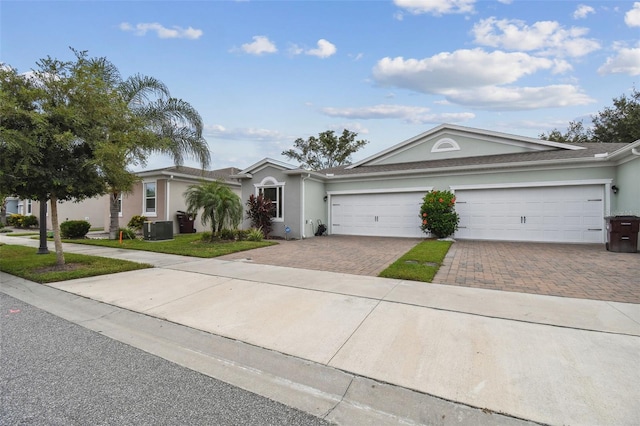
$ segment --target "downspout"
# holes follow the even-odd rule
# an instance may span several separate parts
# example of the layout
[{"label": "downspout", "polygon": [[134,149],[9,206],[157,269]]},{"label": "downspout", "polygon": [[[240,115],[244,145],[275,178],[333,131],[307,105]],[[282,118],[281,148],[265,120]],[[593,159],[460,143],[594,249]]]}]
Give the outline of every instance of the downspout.
[{"label": "downspout", "polygon": [[302,205],[301,212],[300,222],[301,226],[301,238],[304,239],[306,238],[306,233],[305,235],[306,230],[305,213],[305,181],[310,178],[310,173],[308,173],[307,176],[302,178],[301,191],[301,207]]}]

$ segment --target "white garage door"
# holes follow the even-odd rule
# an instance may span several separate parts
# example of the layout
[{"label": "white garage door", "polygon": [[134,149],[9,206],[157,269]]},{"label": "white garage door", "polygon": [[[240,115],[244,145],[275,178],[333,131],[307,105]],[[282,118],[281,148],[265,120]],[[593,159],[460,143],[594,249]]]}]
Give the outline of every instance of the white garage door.
[{"label": "white garage door", "polygon": [[349,195],[334,195],[331,199],[331,233],[345,235],[377,236],[412,237],[424,237],[425,235],[420,228],[420,208],[424,192],[405,193],[355,194]]},{"label": "white garage door", "polygon": [[455,234],[456,238],[499,240],[586,243],[602,243],[606,236],[604,228],[604,185],[586,185],[580,186],[492,189],[456,190],[456,210],[460,216],[459,230]]}]

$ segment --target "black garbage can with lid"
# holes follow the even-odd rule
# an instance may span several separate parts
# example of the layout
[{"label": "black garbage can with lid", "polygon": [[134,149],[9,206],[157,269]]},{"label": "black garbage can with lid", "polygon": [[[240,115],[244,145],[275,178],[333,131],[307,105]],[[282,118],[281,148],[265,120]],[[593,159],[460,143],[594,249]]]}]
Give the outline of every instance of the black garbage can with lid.
[{"label": "black garbage can with lid", "polygon": [[177,211],[177,218],[179,226],[179,234],[195,233],[196,231],[194,226],[195,218],[196,214],[190,214],[183,211]]},{"label": "black garbage can with lid", "polygon": [[633,253],[637,253],[638,243],[638,233],[640,229],[640,217],[636,216],[612,216],[604,218],[607,220],[607,242],[606,246],[607,250],[614,252]]}]

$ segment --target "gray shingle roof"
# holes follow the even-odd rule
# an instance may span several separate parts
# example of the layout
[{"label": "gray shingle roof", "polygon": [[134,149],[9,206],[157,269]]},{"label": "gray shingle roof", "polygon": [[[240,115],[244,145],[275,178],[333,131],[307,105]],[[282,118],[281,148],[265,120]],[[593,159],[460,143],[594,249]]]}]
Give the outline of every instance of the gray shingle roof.
[{"label": "gray shingle roof", "polygon": [[427,172],[434,169],[441,169],[479,166],[489,168],[504,165],[520,165],[524,166],[528,164],[541,161],[560,162],[593,158],[597,154],[612,153],[628,145],[624,143],[586,143],[575,145],[586,148],[578,150],[558,149],[553,150],[479,156],[434,160],[398,163],[382,165],[360,166],[349,169],[344,166],[340,166],[317,171],[324,175],[331,174],[338,176],[342,176],[378,173],[407,171],[416,172],[422,171]]},{"label": "gray shingle roof", "polygon": [[155,172],[164,174],[171,173],[193,176],[199,178],[205,178],[219,180],[236,183],[238,183],[229,179],[229,176],[239,173],[240,169],[234,167],[212,170],[203,170],[201,169],[183,166],[172,166],[167,168],[145,171],[141,173],[150,174]]}]

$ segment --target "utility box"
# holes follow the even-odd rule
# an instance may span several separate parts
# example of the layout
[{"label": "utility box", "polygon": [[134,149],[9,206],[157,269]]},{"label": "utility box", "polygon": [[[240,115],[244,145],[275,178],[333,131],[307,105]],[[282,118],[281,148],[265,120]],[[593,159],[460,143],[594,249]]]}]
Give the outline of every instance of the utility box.
[{"label": "utility box", "polygon": [[179,228],[179,234],[192,233],[196,232],[194,225],[196,215],[194,214],[187,213],[183,211],[177,211],[177,217]]},{"label": "utility box", "polygon": [[144,222],[143,229],[143,236],[144,240],[150,241],[154,241],[167,240],[173,239],[173,221],[156,221],[152,222],[148,221]]},{"label": "utility box", "polygon": [[607,250],[614,252],[635,253],[637,252],[638,244],[638,233],[640,230],[640,217],[636,216],[614,216],[605,218],[607,221],[607,242],[606,246]]}]

